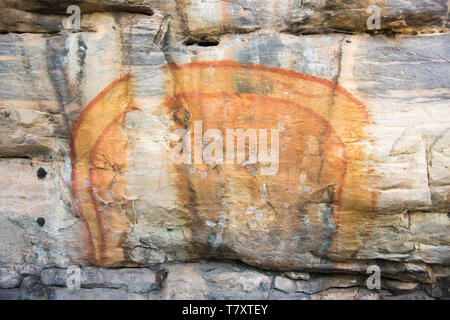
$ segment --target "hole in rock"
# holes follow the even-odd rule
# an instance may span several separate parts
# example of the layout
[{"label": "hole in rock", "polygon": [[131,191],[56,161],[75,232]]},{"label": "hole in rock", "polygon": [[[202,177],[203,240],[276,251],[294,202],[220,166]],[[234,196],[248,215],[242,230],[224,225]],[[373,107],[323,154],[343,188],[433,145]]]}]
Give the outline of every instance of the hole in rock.
[{"label": "hole in rock", "polygon": [[187,39],[183,44],[187,46],[196,45],[204,47],[215,46],[219,45],[219,40],[217,39]]},{"label": "hole in rock", "polygon": [[39,217],[36,221],[37,223],[40,227],[44,226],[45,222],[45,219],[43,217]]},{"label": "hole in rock", "polygon": [[41,180],[45,178],[47,174],[47,171],[41,167],[40,167],[37,172],[37,177]]}]

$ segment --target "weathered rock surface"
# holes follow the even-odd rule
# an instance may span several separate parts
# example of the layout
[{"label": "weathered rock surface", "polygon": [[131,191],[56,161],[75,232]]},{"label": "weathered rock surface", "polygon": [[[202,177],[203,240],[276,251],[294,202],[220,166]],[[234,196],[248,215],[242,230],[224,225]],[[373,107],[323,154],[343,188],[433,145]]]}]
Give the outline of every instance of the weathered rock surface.
[{"label": "weathered rock surface", "polygon": [[[0,7],[0,178],[0,297],[4,298],[225,299],[322,299],[447,298],[450,272],[450,119],[450,42],[447,1],[375,1],[381,9],[381,27],[377,30],[367,30],[368,3],[340,1],[269,1],[262,6],[260,1],[58,1],[4,1]],[[256,130],[256,145],[261,151],[262,129],[267,131],[269,150],[276,139],[270,132],[279,131],[279,161],[251,162],[251,136],[247,147],[237,152],[237,162],[226,162],[226,129]],[[207,153],[194,147],[214,146],[211,139],[197,139],[193,132],[219,130],[224,138],[209,156],[223,151],[223,161],[207,162]],[[180,142],[179,129],[192,132],[191,146],[190,163],[174,163],[174,149]],[[67,266],[83,265],[82,288],[76,292],[64,287]],[[367,266],[379,265],[383,279],[380,292],[365,288]],[[68,30],[66,8],[74,3],[81,7],[81,30]],[[258,269],[220,262],[184,263],[206,258],[241,261]],[[110,267],[132,267],[127,269],[106,269]]]},{"label": "weathered rock surface", "polygon": [[261,29],[271,28],[277,32],[301,34],[343,31],[348,32],[368,32],[367,19],[374,13],[366,8],[374,5],[380,7],[380,15],[383,22],[380,29],[393,33],[404,33],[425,32],[430,30],[445,31],[448,23],[448,5],[446,0],[404,0],[346,1],[304,0],[282,1],[271,0],[262,2],[258,0],[170,0],[136,1],[114,0],[80,0],[76,1],[62,0],[55,3],[51,1],[19,0],[5,0],[2,5],[3,9],[0,13],[5,23],[0,25],[0,30],[20,32],[56,32],[63,29],[64,25],[57,15],[65,15],[67,7],[74,4],[78,5],[83,13],[102,12],[129,12],[150,15],[161,12],[173,21],[171,25],[178,38],[188,37],[188,42],[204,42],[217,41],[218,36],[233,32],[246,33]]},{"label": "weathered rock surface", "polygon": [[[431,284],[397,281],[387,279],[382,281],[380,289],[368,290],[365,285],[367,275],[346,275],[310,273],[311,281],[300,280],[296,281],[285,277],[282,273],[273,271],[264,271],[240,264],[211,262],[164,264],[152,269],[144,268],[114,269],[92,268],[82,268],[79,287],[72,287],[69,282],[72,274],[69,269],[55,268],[43,269],[39,275],[20,274],[21,281],[8,289],[0,289],[0,298],[9,300],[18,299],[91,299],[99,300],[112,299],[116,300],[175,299],[256,299],[261,300],[276,299],[316,300],[329,299],[363,299],[367,300],[394,299],[435,299],[448,298],[449,290],[449,283],[441,280]],[[8,266],[9,272],[15,272],[17,266]]]}]

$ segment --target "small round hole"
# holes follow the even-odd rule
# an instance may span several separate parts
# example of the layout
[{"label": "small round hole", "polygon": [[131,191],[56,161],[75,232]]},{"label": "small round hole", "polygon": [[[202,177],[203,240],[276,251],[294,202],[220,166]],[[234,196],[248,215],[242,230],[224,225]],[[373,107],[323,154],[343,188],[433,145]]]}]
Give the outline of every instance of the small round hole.
[{"label": "small round hole", "polygon": [[43,179],[46,177],[47,173],[47,171],[41,167],[41,168],[38,169],[37,174],[38,179],[42,180]]},{"label": "small round hole", "polygon": [[39,226],[42,227],[43,227],[45,223],[45,219],[43,217],[39,217],[36,221]]}]

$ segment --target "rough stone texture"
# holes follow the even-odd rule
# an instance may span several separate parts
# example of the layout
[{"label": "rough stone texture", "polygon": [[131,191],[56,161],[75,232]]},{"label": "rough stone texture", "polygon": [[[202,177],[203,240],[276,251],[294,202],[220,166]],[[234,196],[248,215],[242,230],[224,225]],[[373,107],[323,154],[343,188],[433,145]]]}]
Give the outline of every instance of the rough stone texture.
[{"label": "rough stone texture", "polygon": [[[156,273],[151,270],[145,269],[132,269],[134,268],[120,270],[108,269],[84,268],[81,274],[81,281],[84,287],[102,287],[116,289],[122,289],[132,293],[147,293],[157,288]],[[66,286],[67,280],[67,274],[66,270],[53,268],[43,270],[40,275],[43,283],[48,286]]]},{"label": "rough stone texture", "polygon": [[16,270],[9,268],[4,267],[0,268],[0,288],[4,289],[13,288],[19,285],[21,281],[20,275]]},{"label": "rough stone texture", "polygon": [[395,299],[437,299],[448,298],[449,288],[448,282],[438,281],[432,284],[425,284],[418,282],[406,282],[383,279],[380,289],[369,290],[365,286],[366,275],[347,275],[311,273],[311,281],[289,279],[279,272],[256,269],[243,264],[205,261],[204,262],[190,263],[165,264],[150,268],[109,269],[88,267],[81,269],[81,277],[80,288],[72,288],[66,284],[71,271],[61,268],[50,268],[42,270],[40,277],[35,275],[24,275],[20,283],[8,289],[0,289],[0,297],[5,300],[26,299],[91,299],[95,300],[160,299],[256,299],[260,300],[275,299],[317,300],[328,299],[362,299],[366,300]]},{"label": "rough stone texture", "polygon": [[64,15],[69,5],[78,4],[83,12],[88,13],[99,11],[125,11],[149,15],[160,12],[171,19],[173,30],[179,38],[188,37],[190,41],[210,41],[223,34],[234,32],[244,33],[266,28],[271,28],[279,32],[299,34],[318,33],[342,31],[347,32],[361,32],[368,31],[366,23],[367,17],[372,15],[366,11],[371,4],[381,7],[382,29],[391,33],[411,33],[436,27],[440,30],[445,30],[448,17],[448,6],[446,0],[399,0],[352,1],[300,0],[284,1],[270,0],[262,2],[258,0],[170,0],[136,1],[114,0],[62,0],[58,2],[29,0],[4,0],[3,5],[4,9],[1,13],[5,22],[0,25],[0,30],[23,32],[56,32],[63,29],[63,24],[57,15]]},{"label": "rough stone texture", "polygon": [[[381,7],[381,30],[366,30],[368,1],[241,1],[133,1],[111,0],[63,1],[7,0],[0,3],[0,184],[0,299],[393,299],[443,299],[449,297],[450,257],[450,118],[450,35],[448,31],[448,1],[440,0],[369,1]],[[171,161],[172,148],[180,141],[175,129],[195,130],[195,121],[201,120],[206,129],[280,129],[280,162],[274,175],[261,174],[269,167],[260,164],[176,164]],[[82,265],[82,289],[65,289],[67,266]],[[66,6],[76,4],[82,8],[81,30],[67,30]],[[367,267],[376,264],[382,269],[382,290],[366,289]],[[190,263],[203,258],[216,261]]]}]

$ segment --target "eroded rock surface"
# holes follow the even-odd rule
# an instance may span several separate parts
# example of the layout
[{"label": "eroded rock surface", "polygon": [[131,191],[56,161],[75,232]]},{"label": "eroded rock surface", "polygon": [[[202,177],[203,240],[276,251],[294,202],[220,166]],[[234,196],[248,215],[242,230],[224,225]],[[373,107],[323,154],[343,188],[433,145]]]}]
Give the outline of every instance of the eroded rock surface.
[{"label": "eroded rock surface", "polygon": [[[0,180],[3,187],[0,197],[0,297],[65,299],[94,297],[142,299],[215,298],[287,299],[446,298],[450,268],[450,168],[450,103],[448,1],[378,1],[374,2],[314,1],[242,1],[63,1],[28,1],[3,1],[0,12]],[[255,130],[245,148],[236,151],[235,158],[227,158],[227,130]],[[74,292],[64,287],[67,266],[83,265],[82,290]],[[258,151],[266,141],[269,151],[279,140],[278,162],[250,158],[252,138]],[[382,289],[373,292],[365,287],[367,267],[376,264],[382,269]],[[80,30],[67,30],[67,5],[78,4],[81,11]],[[368,30],[369,4],[381,8],[381,29]],[[179,162],[174,161],[174,149],[190,142],[192,151],[178,150]],[[208,138],[208,132],[221,132],[223,141]],[[189,263],[200,259],[218,259],[225,262]],[[205,161],[221,152],[223,161]],[[180,129],[190,133],[189,139],[181,140]],[[235,259],[253,267],[226,262]],[[196,284],[186,291],[189,282]]]}]

